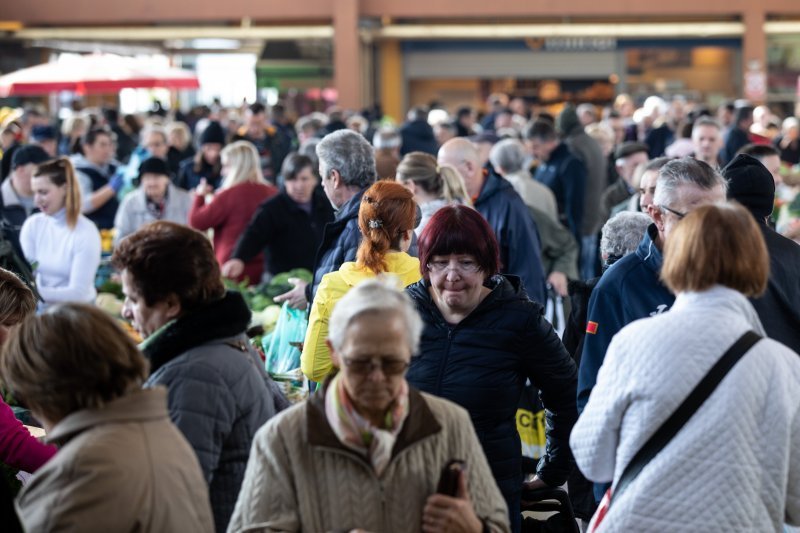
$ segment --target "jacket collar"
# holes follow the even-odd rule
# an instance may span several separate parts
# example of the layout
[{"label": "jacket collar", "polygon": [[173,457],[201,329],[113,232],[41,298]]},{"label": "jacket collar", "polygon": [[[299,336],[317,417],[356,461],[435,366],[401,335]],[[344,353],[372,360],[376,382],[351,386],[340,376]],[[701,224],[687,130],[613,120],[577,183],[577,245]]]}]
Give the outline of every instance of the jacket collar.
[{"label": "jacket collar", "polygon": [[336,212],[335,222],[345,223],[349,220],[358,216],[361,200],[362,197],[366,189],[362,189],[340,207],[340,209]]},{"label": "jacket collar", "polygon": [[[517,275],[497,274],[487,279],[483,285],[492,290],[462,322],[469,320],[508,301],[517,300],[530,301],[520,279]],[[406,290],[423,316],[425,322],[429,317],[443,325],[448,325],[430,294],[430,281],[421,280],[408,286]]]},{"label": "jacket collar", "polygon": [[101,408],[83,410],[72,413],[56,424],[46,437],[47,442],[65,443],[80,433],[93,427],[106,424],[166,419],[168,418],[167,404],[167,390],[161,386],[148,389],[137,390],[110,402]]},{"label": "jacket collar", "polygon": [[663,257],[661,252],[656,245],[655,240],[657,236],[657,228],[655,224],[650,224],[647,229],[635,252],[640,259],[644,262],[646,266],[656,273],[659,274],[663,263]]},{"label": "jacket collar", "polygon": [[142,343],[140,348],[150,361],[152,373],[156,372],[160,367],[188,350],[213,340],[234,337],[245,332],[251,318],[251,313],[240,293],[229,290],[222,299],[211,302],[204,307],[190,312],[169,323]]},{"label": "jacket collar", "polygon": [[686,308],[692,308],[697,309],[701,307],[708,308],[709,313],[714,314],[726,309],[733,311],[737,317],[744,319],[755,332],[762,336],[766,336],[762,323],[755,309],[745,296],[733,289],[720,285],[715,285],[707,290],[700,292],[684,292],[677,294],[675,301],[669,312],[679,312]]},{"label": "jacket collar", "polygon": [[485,179],[480,193],[475,201],[476,204],[484,202],[504,189],[513,187],[510,183],[495,173],[491,167],[484,167],[483,171],[485,175]]},{"label": "jacket collar", "polygon": [[[402,451],[423,439],[438,433],[442,428],[426,403],[420,392],[413,387],[409,386],[409,413],[392,450],[392,457],[397,456]],[[306,405],[307,415],[307,433],[309,445],[340,449],[350,454],[359,455],[339,441],[327,420],[325,412],[325,392],[329,381],[308,400]]]}]

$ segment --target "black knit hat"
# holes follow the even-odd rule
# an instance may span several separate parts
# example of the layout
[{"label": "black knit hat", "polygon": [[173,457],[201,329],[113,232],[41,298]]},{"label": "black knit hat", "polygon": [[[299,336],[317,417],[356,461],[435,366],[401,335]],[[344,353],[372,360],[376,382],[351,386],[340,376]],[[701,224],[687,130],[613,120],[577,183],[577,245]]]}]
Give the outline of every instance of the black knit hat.
[{"label": "black knit hat", "polygon": [[168,163],[163,159],[155,157],[152,157],[145,160],[140,164],[138,176],[140,181],[144,174],[152,174],[168,176],[169,177],[171,173]]},{"label": "black knit hat", "polygon": [[11,168],[15,169],[20,166],[28,164],[33,164],[38,165],[53,158],[45,150],[37,145],[25,145],[16,149],[11,157]]},{"label": "black knit hat", "polygon": [[739,154],[722,170],[722,175],[728,182],[728,198],[737,201],[747,208],[757,219],[762,219],[771,215],[774,206],[775,192],[774,178],[767,168],[757,159],[749,155]]},{"label": "black knit hat", "polygon": [[216,143],[221,145],[225,145],[226,137],[223,129],[219,122],[213,121],[208,124],[208,125],[203,131],[200,137],[200,144]]}]

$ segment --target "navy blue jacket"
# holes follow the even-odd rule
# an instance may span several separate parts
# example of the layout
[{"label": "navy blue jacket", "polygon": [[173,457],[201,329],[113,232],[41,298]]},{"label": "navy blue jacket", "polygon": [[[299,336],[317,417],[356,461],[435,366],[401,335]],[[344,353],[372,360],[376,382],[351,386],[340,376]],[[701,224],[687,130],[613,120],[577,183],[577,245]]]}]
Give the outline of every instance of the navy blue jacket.
[{"label": "navy blue jacket", "polygon": [[750,143],[750,138],[748,132],[735,125],[724,134],[724,145],[719,156],[720,162],[720,166],[723,166],[732,160],[740,149],[747,144]]},{"label": "navy blue jacket", "polygon": [[650,159],[654,159],[663,156],[667,147],[673,143],[675,136],[674,131],[665,123],[658,127],[650,130],[647,134],[644,141],[649,149],[648,155]]},{"label": "navy blue jacket", "polygon": [[654,240],[657,231],[655,225],[650,225],[636,251],[622,258],[606,271],[593,291],[589,303],[587,319],[587,333],[585,337],[578,378],[578,408],[581,413],[588,400],[612,337],[628,324],[636,320],[665,312],[674,303],[675,297],[661,282],[659,276],[663,260],[661,252],[656,246]]},{"label": "navy blue jacket", "polygon": [[545,302],[545,276],[541,261],[541,246],[538,230],[528,208],[509,182],[498,176],[492,172],[488,172],[481,192],[474,204],[475,209],[486,219],[494,231],[500,250],[501,269],[503,273],[511,274],[521,278],[526,292],[535,302]]},{"label": "navy blue jacket", "polygon": [[544,318],[540,304],[529,300],[517,277],[499,275],[487,280],[486,285],[493,290],[472,312],[457,325],[448,324],[430,296],[427,283],[423,280],[409,286],[406,291],[412,298],[425,324],[418,354],[413,357],[407,376],[408,382],[421,390],[453,401],[468,411],[497,483],[508,503],[512,523],[518,523],[522,474],[521,444],[516,427],[517,406],[527,379],[539,390],[546,410],[547,451],[538,464],[538,474],[548,485],[557,486],[565,481],[573,464],[568,442],[571,429],[577,418],[575,399],[577,371],[574,363],[551,326]]},{"label": "navy blue jacket", "polygon": [[214,189],[218,189],[222,182],[222,176],[220,172],[215,173],[213,167],[209,165],[203,160],[201,163],[200,173],[195,171],[195,160],[194,156],[181,161],[175,185],[189,191],[195,189],[200,183],[201,179],[206,179],[207,183]]},{"label": "navy blue jacket", "polygon": [[[104,204],[96,210],[86,214],[87,218],[96,224],[99,229],[110,229],[114,227],[115,217],[119,206],[119,202],[115,194]],[[118,168],[113,165],[109,165],[109,173],[106,177],[93,167],[77,167],[76,170],[83,173],[90,178],[92,186],[92,192],[96,192],[104,186],[109,184],[109,177],[114,175]]]},{"label": "navy blue jacket", "polygon": [[340,208],[332,222],[327,223],[324,229],[321,243],[317,251],[315,262],[313,283],[306,286],[306,296],[310,306],[323,275],[338,270],[344,262],[355,261],[357,252],[362,236],[358,226],[358,215],[361,199],[365,190],[361,190]]},{"label": "navy blue jacket", "polygon": [[560,218],[563,224],[568,227],[578,242],[581,242],[584,205],[584,198],[587,174],[584,164],[572,154],[564,142],[553,150],[548,161],[541,163],[537,169],[535,179],[549,187],[553,192],[556,198]]}]

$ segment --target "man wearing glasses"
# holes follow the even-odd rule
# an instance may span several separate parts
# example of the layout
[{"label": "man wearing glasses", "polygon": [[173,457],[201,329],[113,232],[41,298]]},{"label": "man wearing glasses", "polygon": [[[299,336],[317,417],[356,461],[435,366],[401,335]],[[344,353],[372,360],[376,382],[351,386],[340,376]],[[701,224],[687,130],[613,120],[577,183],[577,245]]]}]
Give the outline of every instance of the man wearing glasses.
[{"label": "man wearing glasses", "polygon": [[[726,181],[709,165],[691,158],[671,160],[660,169],[653,201],[648,207],[648,213],[654,222],[649,228],[635,252],[624,257],[607,270],[592,293],[589,304],[587,330],[579,369],[578,388],[578,408],[581,412],[588,400],[612,337],[630,322],[667,311],[674,301],[674,296],[659,280],[664,244],[674,228],[688,213],[702,205],[726,201]],[[605,486],[595,485],[595,496],[598,501],[606,490]]]}]

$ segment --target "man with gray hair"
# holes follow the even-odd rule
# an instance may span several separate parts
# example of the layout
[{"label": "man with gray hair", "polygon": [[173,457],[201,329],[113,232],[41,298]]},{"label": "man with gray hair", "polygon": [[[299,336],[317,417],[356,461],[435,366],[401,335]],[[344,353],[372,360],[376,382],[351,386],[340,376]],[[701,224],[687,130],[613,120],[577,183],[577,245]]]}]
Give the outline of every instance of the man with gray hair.
[{"label": "man with gray hair", "polygon": [[506,139],[498,142],[491,149],[489,155],[489,161],[496,171],[511,184],[527,206],[540,210],[553,218],[553,220],[558,221],[558,210],[555,197],[550,188],[532,178],[529,171],[524,166],[527,156],[525,148],[521,141],[514,139]]},{"label": "man with gray hair", "polygon": [[[647,210],[653,221],[635,252],[619,260],[602,276],[590,299],[585,341],[579,370],[578,399],[579,412],[586,405],[612,337],[621,329],[632,321],[666,312],[673,303],[675,297],[661,282],[659,276],[663,260],[662,253],[665,243],[675,226],[691,211],[702,205],[726,201],[726,183],[722,176],[707,164],[688,157],[670,161],[660,169],[653,201]],[[595,486],[595,496],[599,502],[605,489]]]},{"label": "man with gray hair", "polygon": [[357,250],[362,236],[358,227],[358,213],[363,192],[376,181],[376,165],[372,147],[360,133],[345,129],[336,131],[325,136],[316,147],[316,153],[319,159],[319,170],[323,188],[336,213],[334,221],[327,224],[324,230],[322,241],[316,255],[313,282],[308,284],[296,278],[288,279],[294,286],[293,290],[273,298],[276,303],[287,301],[290,307],[304,310],[312,300],[323,275],[339,269],[344,262],[355,261]]}]

